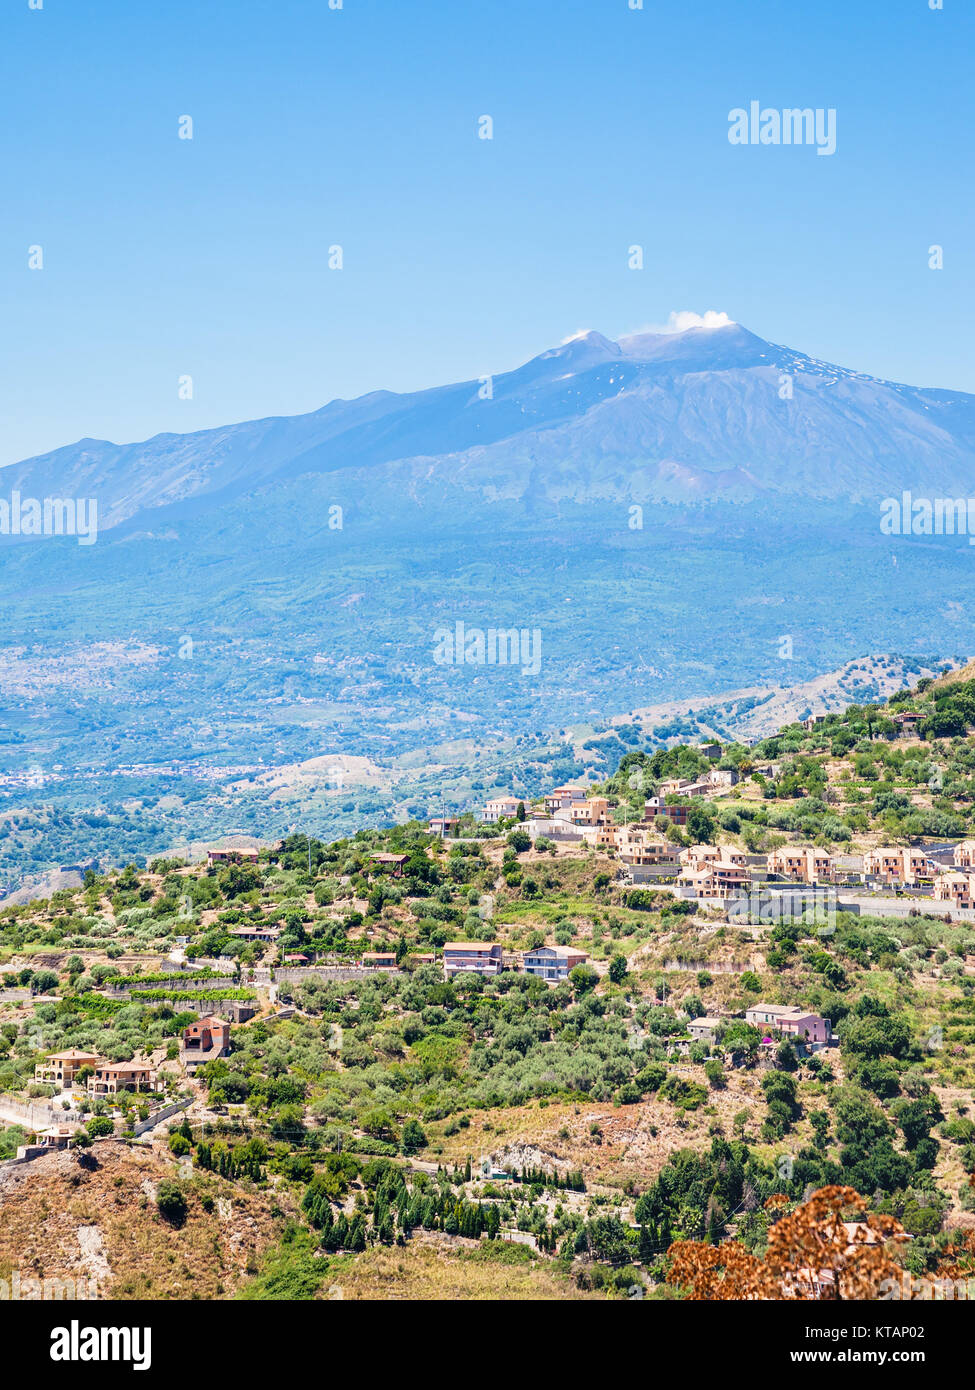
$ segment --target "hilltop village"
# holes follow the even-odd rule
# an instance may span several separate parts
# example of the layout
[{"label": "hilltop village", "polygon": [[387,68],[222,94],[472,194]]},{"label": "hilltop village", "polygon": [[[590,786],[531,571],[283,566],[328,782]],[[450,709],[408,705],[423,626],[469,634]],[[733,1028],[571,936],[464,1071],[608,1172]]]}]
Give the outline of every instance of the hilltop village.
[{"label": "hilltop village", "polygon": [[[368,830],[329,845],[299,832],[267,846],[224,841],[197,863],[161,856],[142,868],[86,868],[82,887],[0,910],[0,1279],[27,1250],[41,1273],[90,1267],[93,1240],[104,1292],[120,1296],[320,1296],[375,1297],[395,1274],[407,1296],[581,1297],[703,1297],[688,1250],[707,1248],[709,1276],[731,1291],[744,1259],[763,1297],[823,1297],[842,1280],[967,1278],[975,1245],[975,673],[964,669],[874,704],[793,724],[753,746],[716,743],[630,751],[605,783],[557,786],[540,798],[495,797],[473,813]],[[824,1221],[824,1200],[843,1239],[829,1258],[767,1281],[773,1253],[797,1223]],[[149,1254],[136,1265],[130,1243],[135,1200]],[[64,1210],[58,1228],[33,1219],[39,1207]]]}]

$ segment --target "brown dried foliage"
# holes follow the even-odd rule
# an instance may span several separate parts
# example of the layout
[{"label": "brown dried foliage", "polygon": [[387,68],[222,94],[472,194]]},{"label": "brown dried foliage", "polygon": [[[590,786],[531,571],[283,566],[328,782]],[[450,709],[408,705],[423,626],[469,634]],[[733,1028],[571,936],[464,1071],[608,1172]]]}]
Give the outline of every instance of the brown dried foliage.
[{"label": "brown dried foliage", "polygon": [[[868,1212],[866,1201],[852,1187],[830,1186],[816,1191],[808,1200],[778,1217],[770,1227],[765,1258],[755,1257],[734,1240],[715,1246],[698,1242],[677,1242],[670,1247],[667,1280],[692,1300],[791,1300],[818,1301],[877,1299],[880,1286],[885,1280],[900,1281],[901,1267],[891,1255],[908,1238],[896,1219]],[[788,1205],[787,1199],[777,1194],[764,1205],[772,1213]],[[851,1232],[843,1222],[856,1222]]]}]

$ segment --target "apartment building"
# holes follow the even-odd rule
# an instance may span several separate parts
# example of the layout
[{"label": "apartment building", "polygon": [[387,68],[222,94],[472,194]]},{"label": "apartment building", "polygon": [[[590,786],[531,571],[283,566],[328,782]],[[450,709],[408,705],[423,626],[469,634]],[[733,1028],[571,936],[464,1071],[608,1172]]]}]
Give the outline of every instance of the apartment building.
[{"label": "apartment building", "polygon": [[935,871],[925,851],[915,848],[879,847],[865,853],[863,859],[864,874],[868,877],[876,878],[892,886],[915,886],[932,880]]},{"label": "apartment building", "polygon": [[769,873],[801,882],[812,883],[833,879],[833,861],[828,852],[818,847],[791,846],[779,849],[769,854],[767,861],[767,868]]}]

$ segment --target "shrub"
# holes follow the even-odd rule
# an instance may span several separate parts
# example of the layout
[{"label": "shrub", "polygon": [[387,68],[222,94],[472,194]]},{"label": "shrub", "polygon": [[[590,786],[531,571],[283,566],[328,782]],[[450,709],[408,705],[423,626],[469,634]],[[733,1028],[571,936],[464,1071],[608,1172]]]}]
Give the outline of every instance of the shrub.
[{"label": "shrub", "polygon": [[157,1206],[161,1216],[175,1226],[180,1224],[185,1218],[188,1209],[185,1195],[182,1188],[175,1180],[166,1179],[160,1182],[156,1196]]}]

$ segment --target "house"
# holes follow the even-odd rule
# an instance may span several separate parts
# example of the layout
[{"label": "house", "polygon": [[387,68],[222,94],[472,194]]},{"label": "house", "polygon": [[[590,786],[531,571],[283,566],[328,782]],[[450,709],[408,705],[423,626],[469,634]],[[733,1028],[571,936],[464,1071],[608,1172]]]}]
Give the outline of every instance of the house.
[{"label": "house", "polygon": [[550,981],[565,980],[572,969],[587,962],[587,953],[573,947],[556,945],[544,945],[525,951],[523,958],[523,968],[525,972]]},{"label": "house", "polygon": [[683,868],[677,879],[678,884],[691,888],[698,899],[715,899],[726,900],[737,897],[750,882],[751,875],[748,867],[718,859],[707,863],[700,869]]},{"label": "house", "polygon": [[259,1010],[254,1003],[238,1000],[227,1000],[221,1004],[222,1011],[228,1014],[231,1022],[235,1024],[245,1023],[255,1016]]},{"label": "house", "polygon": [[720,743],[714,742],[707,742],[701,744],[698,749],[698,752],[712,761],[719,759],[721,754],[721,747]]},{"label": "house", "polygon": [[230,1054],[230,1023],[214,1015],[196,1019],[183,1031],[180,1055],[180,1060],[188,1072],[192,1072],[207,1062]]},{"label": "house", "polygon": [[847,854],[837,853],[832,856],[832,867],[834,878],[837,882],[844,881],[849,883],[862,881],[864,874],[863,856],[859,854]]},{"label": "house", "polygon": [[691,846],[680,851],[679,858],[681,865],[687,868],[701,869],[711,863],[720,862],[744,868],[748,863],[748,857],[745,852],[709,844],[699,844]]},{"label": "house", "polygon": [[[779,1282],[784,1298],[814,1301],[837,1300],[837,1268],[814,1268],[807,1266],[792,1271]],[[843,1221],[842,1226],[848,1243],[843,1253],[844,1260],[855,1260],[864,1247],[882,1246],[885,1242],[884,1233],[875,1230],[864,1221]],[[913,1236],[905,1235],[904,1240],[914,1240]],[[823,1235],[829,1240],[831,1236],[824,1231]],[[910,1279],[905,1272],[904,1279]]]},{"label": "house", "polygon": [[109,1095],[124,1091],[159,1091],[162,1085],[154,1068],[144,1061],[118,1062],[100,1061],[96,1067],[93,1075],[88,1079],[87,1088],[91,1095]]},{"label": "house", "polygon": [[409,856],[405,854],[395,854],[383,852],[374,852],[369,855],[369,867],[382,872],[389,872],[392,876],[397,878],[402,877],[403,867],[407,861]]},{"label": "house", "polygon": [[968,839],[961,842],[954,847],[953,856],[953,861],[956,867],[963,868],[975,868],[975,840]]},{"label": "house", "polygon": [[573,785],[556,788],[544,797],[546,812],[551,815],[560,810],[566,809],[571,806],[573,802],[580,802],[585,800],[585,789]]},{"label": "house", "polygon": [[960,908],[971,908],[975,903],[975,874],[967,874],[957,870],[939,875],[934,881],[934,896],[936,900],[949,903]]},{"label": "house", "polygon": [[737,784],[740,776],[736,770],[728,769],[711,769],[701,777],[690,781],[681,780],[679,786],[677,780],[661,784],[661,794],[666,798],[671,795],[678,795],[683,798],[700,798],[722,790],[727,790]]},{"label": "house", "polygon": [[564,816],[567,810],[569,819],[573,825],[592,827],[608,824],[609,818],[609,804],[606,798],[597,797],[586,800],[574,802],[556,814]]},{"label": "house", "polygon": [[679,854],[679,863],[685,868],[699,870],[703,868],[710,862],[717,860],[721,857],[721,852],[716,845],[700,844],[682,849]]},{"label": "house", "polygon": [[767,1027],[787,1037],[793,1038],[801,1042],[816,1043],[828,1043],[831,1036],[831,1027],[828,1020],[798,1007],[763,1003],[758,1003],[745,1011],[745,1021],[757,1027]]},{"label": "house", "polygon": [[51,1055],[35,1067],[35,1081],[49,1084],[57,1084],[65,1088],[74,1085],[79,1071],[86,1066],[94,1067],[100,1060],[99,1055],[76,1050],[71,1050]]},{"label": "house", "polygon": [[595,826],[582,828],[581,837],[584,842],[597,848],[606,850],[617,848],[621,835],[627,828],[610,823],[606,823]]},{"label": "house", "polygon": [[666,800],[668,796],[677,794],[682,795],[689,795],[689,789],[697,784],[696,779],[690,778],[674,778],[662,781],[659,785],[658,791],[660,797]]},{"label": "house", "polygon": [[894,886],[916,886],[923,882],[931,882],[934,870],[925,851],[919,849],[895,847],[881,847],[864,852],[863,867],[866,876],[876,878]]},{"label": "house", "polygon": [[63,1149],[68,1147],[76,1131],[75,1127],[63,1124],[41,1130],[37,1136],[37,1142],[43,1149]]},{"label": "house", "polygon": [[487,823],[495,823],[502,819],[510,819],[516,817],[519,803],[519,799],[511,796],[506,796],[487,801],[481,818]]},{"label": "house", "polygon": [[500,943],[474,942],[454,942],[443,945],[443,961],[445,977],[449,978],[461,972],[472,972],[487,975],[496,975],[503,967],[503,949]]},{"label": "house", "polygon": [[434,964],[436,960],[435,953],[420,953],[412,956],[412,960],[417,966]]},{"label": "house", "polygon": [[206,852],[208,866],[229,863],[257,863],[260,852],[256,849],[218,849],[208,848]]},{"label": "house", "polygon": [[711,1016],[702,1016],[689,1022],[688,1031],[693,1040],[711,1043],[715,1041],[716,1033],[722,1022],[719,1018]]},{"label": "house", "polygon": [[586,836],[586,830],[573,824],[562,812],[551,817],[531,815],[521,826],[533,840],[541,836],[549,838],[577,842],[582,841]]},{"label": "house", "polygon": [[269,943],[275,942],[281,933],[281,929],[271,925],[264,925],[260,926],[249,926],[233,928],[227,934],[242,940]]},{"label": "house", "polygon": [[734,769],[713,769],[708,772],[703,780],[713,789],[717,790],[730,788],[738,784],[740,774]]},{"label": "house", "polygon": [[645,803],[645,814],[649,820],[659,816],[665,816],[676,826],[686,826],[689,807],[687,802],[676,802],[659,797],[648,799]]},{"label": "house", "polygon": [[621,862],[630,866],[676,868],[679,861],[679,852],[671,842],[660,838],[658,832],[651,827],[634,826],[622,828],[617,827],[616,842]]},{"label": "house", "polygon": [[364,952],[361,958],[362,965],[369,968],[396,969],[397,965],[397,960],[395,952]]},{"label": "house", "polygon": [[812,883],[833,878],[833,862],[827,851],[818,847],[784,847],[769,854],[767,861],[768,873],[802,882]]},{"label": "house", "polygon": [[812,715],[802,720],[801,723],[804,730],[808,731],[812,731],[823,722],[825,716],[821,715]]},{"label": "house", "polygon": [[903,711],[893,716],[893,721],[897,727],[898,736],[909,737],[914,735],[918,726],[925,717],[924,713],[919,711]]},{"label": "house", "polygon": [[457,817],[439,817],[437,818],[431,818],[429,822],[429,828],[431,833],[445,837],[451,834],[459,822]]}]

